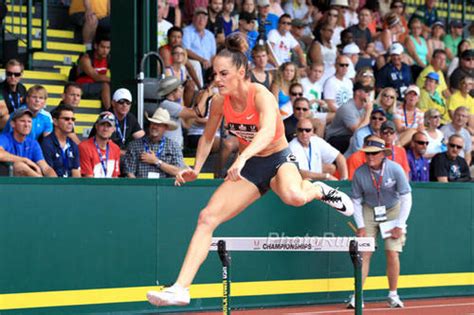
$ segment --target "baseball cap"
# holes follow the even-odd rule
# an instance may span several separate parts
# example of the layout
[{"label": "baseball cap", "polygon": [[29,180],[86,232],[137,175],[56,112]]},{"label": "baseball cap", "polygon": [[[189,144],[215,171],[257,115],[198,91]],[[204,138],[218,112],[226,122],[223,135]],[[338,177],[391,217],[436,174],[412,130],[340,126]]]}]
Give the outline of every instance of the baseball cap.
[{"label": "baseball cap", "polygon": [[292,20],[291,25],[297,27],[305,27],[309,24],[308,23],[301,19],[296,18]]},{"label": "baseball cap", "polygon": [[386,121],[382,124],[381,129],[382,132],[387,129],[393,129],[391,130],[396,131],[396,129],[395,125],[393,121],[388,120]]},{"label": "baseball cap", "polygon": [[438,73],[434,72],[432,72],[428,73],[425,77],[426,78],[428,78],[436,81],[439,82],[439,77]]},{"label": "baseball cap", "polygon": [[390,47],[389,52],[390,55],[399,55],[403,53],[404,49],[402,45],[400,43],[396,42]]},{"label": "baseball cap", "polygon": [[116,90],[114,94],[113,95],[113,101],[117,102],[123,99],[128,100],[126,101],[132,102],[132,96],[129,90],[124,88],[119,88],[121,89]]},{"label": "baseball cap", "polygon": [[249,22],[257,20],[257,18],[254,14],[247,12],[244,11],[239,14],[239,20],[244,20],[249,23]]},{"label": "baseball cap", "polygon": [[470,58],[474,57],[474,49],[469,49],[464,51],[463,51],[461,55],[461,59]]},{"label": "baseball cap", "polygon": [[257,2],[257,6],[262,7],[270,6],[271,5],[269,0],[258,0]]},{"label": "baseball cap", "polygon": [[194,15],[203,14],[208,15],[208,12],[206,8],[204,7],[197,7],[194,11]]},{"label": "baseball cap", "polygon": [[383,115],[385,118],[386,114],[384,110],[382,109],[384,108],[379,107],[375,108],[374,108],[371,113],[371,115],[376,114],[374,113],[379,113]]},{"label": "baseball cap", "polygon": [[404,95],[406,95],[411,92],[415,92],[419,97],[420,95],[420,88],[419,90],[418,86],[414,85],[410,85],[404,92]]},{"label": "baseball cap", "polygon": [[364,90],[366,92],[370,92],[374,90],[373,86],[369,85],[363,85],[362,83],[358,82],[356,82],[353,87],[353,90],[354,92],[358,90]]},{"label": "baseball cap", "polygon": [[464,27],[463,23],[461,22],[463,21],[457,20],[452,20],[450,23],[450,25],[451,27],[460,28]]},{"label": "baseball cap", "polygon": [[15,120],[25,115],[31,115],[29,116],[33,117],[33,113],[26,107],[18,109],[14,112],[11,119],[14,120]]},{"label": "baseball cap", "polygon": [[342,53],[345,54],[359,54],[360,52],[360,50],[357,44],[353,43],[347,44],[349,45],[344,46]]},{"label": "baseball cap", "polygon": [[105,122],[110,124],[113,127],[115,127],[115,117],[113,113],[106,111],[100,113],[96,121],[96,124],[101,124]]},{"label": "baseball cap", "polygon": [[444,28],[445,28],[445,24],[441,21],[438,20],[434,22],[431,26],[432,28],[436,26],[440,26]]}]

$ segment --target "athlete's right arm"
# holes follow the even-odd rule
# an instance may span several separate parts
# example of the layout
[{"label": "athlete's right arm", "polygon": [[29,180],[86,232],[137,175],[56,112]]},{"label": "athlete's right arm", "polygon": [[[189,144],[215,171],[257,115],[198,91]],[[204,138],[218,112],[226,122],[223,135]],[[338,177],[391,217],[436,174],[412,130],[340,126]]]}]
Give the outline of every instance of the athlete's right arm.
[{"label": "athlete's right arm", "polygon": [[213,144],[216,132],[221,123],[223,115],[223,96],[217,95],[212,98],[212,104],[208,120],[204,130],[203,134],[200,138],[197,149],[194,169],[188,168],[181,170],[176,176],[175,185],[179,186],[187,182],[195,180],[200,172],[209,154]]}]

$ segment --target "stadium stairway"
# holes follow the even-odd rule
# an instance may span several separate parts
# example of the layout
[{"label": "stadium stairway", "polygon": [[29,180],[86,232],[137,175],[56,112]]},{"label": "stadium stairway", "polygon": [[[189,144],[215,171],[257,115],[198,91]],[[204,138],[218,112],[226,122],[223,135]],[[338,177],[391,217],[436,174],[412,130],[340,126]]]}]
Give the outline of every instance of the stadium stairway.
[{"label": "stadium stairway", "polygon": [[[74,43],[74,33],[70,30],[61,30],[47,28],[47,43],[45,52],[34,52],[33,58],[32,70],[25,70],[22,83],[28,88],[36,84],[42,85],[48,90],[47,110],[50,111],[60,103],[63,88],[67,81],[69,70],[80,54],[85,51],[85,45]],[[76,112],[76,126],[75,131],[80,137],[91,128],[101,110],[101,104],[99,100],[90,100],[82,99],[79,107]],[[25,40],[27,35],[26,18],[21,19],[19,15],[26,13],[26,6],[14,6],[8,5],[8,9],[14,12],[15,17],[7,16],[5,19],[5,30],[13,34],[19,38],[18,44],[20,52],[26,51],[26,43],[20,39]],[[33,9],[33,28],[32,32],[33,36],[32,48],[41,48],[41,21],[37,12]],[[5,69],[0,69],[0,76],[5,77]]]}]

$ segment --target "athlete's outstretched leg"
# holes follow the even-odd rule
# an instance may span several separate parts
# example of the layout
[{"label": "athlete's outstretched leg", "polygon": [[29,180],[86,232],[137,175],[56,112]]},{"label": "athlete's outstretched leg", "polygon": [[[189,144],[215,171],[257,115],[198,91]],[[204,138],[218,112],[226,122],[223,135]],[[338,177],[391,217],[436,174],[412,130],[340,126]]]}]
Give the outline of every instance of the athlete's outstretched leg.
[{"label": "athlete's outstretched leg", "polygon": [[273,191],[287,204],[295,206],[301,206],[315,199],[324,202],[337,210],[344,215],[349,216],[353,214],[353,205],[351,199],[344,193],[332,188],[329,186],[321,182],[312,183],[306,180],[303,180],[296,166],[291,163],[286,163],[281,165],[276,175],[272,180],[270,185]]},{"label": "athlete's outstretched leg", "polygon": [[211,242],[213,231],[222,223],[234,217],[244,210],[245,208],[259,198],[260,194],[256,186],[246,180],[240,180],[235,182],[231,181],[225,181],[215,192],[207,205],[200,213],[196,229],[192,238],[178,278],[174,286],[167,288],[160,292],[152,291],[148,292],[147,297],[150,302],[156,306],[175,305],[184,305],[189,303],[189,288],[199,268],[206,258],[208,254]]}]

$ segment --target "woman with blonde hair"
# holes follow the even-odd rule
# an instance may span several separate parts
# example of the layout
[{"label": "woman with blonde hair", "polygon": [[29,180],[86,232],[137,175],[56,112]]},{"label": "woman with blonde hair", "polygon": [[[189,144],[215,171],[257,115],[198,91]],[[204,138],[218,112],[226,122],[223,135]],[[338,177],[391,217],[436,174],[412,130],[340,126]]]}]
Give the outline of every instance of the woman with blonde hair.
[{"label": "woman with blonde hair", "polygon": [[273,94],[277,100],[281,115],[283,119],[289,117],[292,113],[292,105],[290,99],[290,86],[294,83],[299,82],[299,77],[296,65],[291,62],[284,62],[279,68],[276,73],[275,77],[273,81],[270,89]]},{"label": "woman with blonde hair", "polygon": [[185,48],[181,45],[176,45],[171,48],[171,65],[165,68],[165,76],[174,76],[180,80],[184,87],[183,101],[183,105],[190,106],[196,87],[196,85],[199,86],[199,83],[192,80],[186,68],[187,58],[187,53]]},{"label": "woman with blonde hair", "polygon": [[424,114],[424,121],[426,129],[422,132],[427,136],[429,143],[426,150],[425,157],[431,159],[435,154],[440,153],[446,151],[446,145],[444,141],[444,135],[442,131],[438,128],[440,125],[440,120],[441,116],[439,111],[436,109],[428,109]]},{"label": "woman with blonde hair", "polygon": [[379,107],[383,109],[385,111],[387,120],[393,121],[394,115],[397,105],[397,94],[395,89],[390,87],[387,87],[382,90],[378,95],[375,101],[374,108],[378,108]]}]

